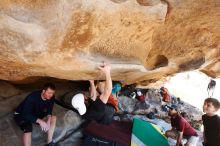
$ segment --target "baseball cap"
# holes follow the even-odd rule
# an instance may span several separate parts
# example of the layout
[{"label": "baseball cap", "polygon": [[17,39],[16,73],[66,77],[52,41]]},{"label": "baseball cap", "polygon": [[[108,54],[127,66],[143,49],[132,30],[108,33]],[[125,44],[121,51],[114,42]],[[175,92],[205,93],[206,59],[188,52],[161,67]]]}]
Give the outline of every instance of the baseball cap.
[{"label": "baseball cap", "polygon": [[72,99],[72,103],[71,101],[73,107],[78,111],[80,115],[82,115],[86,113],[86,107],[84,101],[84,95],[80,93],[75,95],[74,95]]},{"label": "baseball cap", "polygon": [[175,111],[179,111],[179,110],[178,106],[173,104],[174,105],[168,106],[170,105],[166,105],[167,108],[172,110],[173,109],[177,110]]}]

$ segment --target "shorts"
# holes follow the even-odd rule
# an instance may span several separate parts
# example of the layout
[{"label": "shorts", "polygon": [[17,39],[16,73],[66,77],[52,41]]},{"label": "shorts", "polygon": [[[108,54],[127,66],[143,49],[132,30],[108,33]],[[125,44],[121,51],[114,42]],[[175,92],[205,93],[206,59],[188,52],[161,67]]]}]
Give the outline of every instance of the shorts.
[{"label": "shorts", "polygon": [[24,120],[19,114],[14,114],[14,119],[16,123],[24,133],[27,133],[32,132],[32,123],[29,121]]},{"label": "shorts", "polygon": [[199,137],[197,136],[190,136],[188,140],[188,145],[191,146],[196,146],[199,139]]}]

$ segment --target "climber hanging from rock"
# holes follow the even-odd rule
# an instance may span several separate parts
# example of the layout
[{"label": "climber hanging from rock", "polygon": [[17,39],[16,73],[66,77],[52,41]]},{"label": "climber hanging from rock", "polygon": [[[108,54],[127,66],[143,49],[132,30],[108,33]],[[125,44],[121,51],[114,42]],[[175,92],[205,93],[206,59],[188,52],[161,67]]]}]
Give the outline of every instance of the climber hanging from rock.
[{"label": "climber hanging from rock", "polygon": [[82,94],[78,94],[73,97],[72,101],[72,105],[79,113],[81,115],[87,120],[94,120],[99,123],[105,124],[109,124],[111,123],[113,119],[114,113],[118,111],[118,100],[112,96],[112,83],[110,71],[110,65],[108,65],[104,63],[104,65],[98,67],[105,76],[105,80],[103,81],[97,81],[96,83],[92,80],[88,81],[90,82],[90,96],[91,101],[89,105],[90,106],[86,106],[84,101],[86,96]]}]

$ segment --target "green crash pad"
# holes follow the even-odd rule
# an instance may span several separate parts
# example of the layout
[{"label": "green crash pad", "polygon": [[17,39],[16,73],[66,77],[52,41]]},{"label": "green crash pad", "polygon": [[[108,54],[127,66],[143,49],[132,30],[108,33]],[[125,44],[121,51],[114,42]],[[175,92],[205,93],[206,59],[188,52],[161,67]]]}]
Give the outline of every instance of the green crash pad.
[{"label": "green crash pad", "polygon": [[135,118],[133,121],[132,136],[131,142],[131,146],[169,146],[169,144],[166,137],[156,128],[156,126],[146,121],[139,119]]}]

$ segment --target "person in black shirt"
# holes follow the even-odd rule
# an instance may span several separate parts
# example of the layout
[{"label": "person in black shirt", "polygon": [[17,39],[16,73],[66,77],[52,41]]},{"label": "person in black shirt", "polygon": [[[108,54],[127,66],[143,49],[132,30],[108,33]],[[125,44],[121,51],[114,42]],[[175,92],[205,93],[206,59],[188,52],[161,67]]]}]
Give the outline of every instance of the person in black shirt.
[{"label": "person in black shirt", "polygon": [[47,132],[48,134],[48,146],[55,146],[55,144],[52,140],[52,138],[54,131],[56,123],[56,116],[52,115],[52,111],[54,103],[55,97],[54,98],[55,90],[55,85],[51,84],[52,83],[48,83],[44,85],[43,90],[37,91],[34,92],[28,95],[24,100],[17,108],[14,114],[14,118],[16,123],[21,129],[24,132],[23,137],[23,146],[31,146],[32,123],[38,124],[41,127],[42,131]]},{"label": "person in black shirt", "polygon": [[[72,99],[72,104],[75,109],[78,110],[79,114],[84,116],[83,117],[86,121],[90,121],[94,120],[99,123],[104,124],[109,124],[112,122],[115,111],[116,112],[118,104],[117,99],[114,99],[113,95],[112,97],[111,95],[112,90],[112,86],[111,73],[110,72],[111,68],[109,64],[102,64],[104,65],[98,67],[104,75],[105,77],[105,81],[99,81],[96,83],[92,80],[90,80],[90,98],[86,97],[85,95],[79,94],[75,95]],[[89,106],[88,104],[85,108],[85,103],[89,98]]]},{"label": "person in black shirt", "polygon": [[220,104],[218,100],[213,98],[208,98],[204,101],[203,110],[206,114],[205,113],[202,117],[204,128],[204,146],[220,146],[220,118],[216,113],[220,108]]}]

